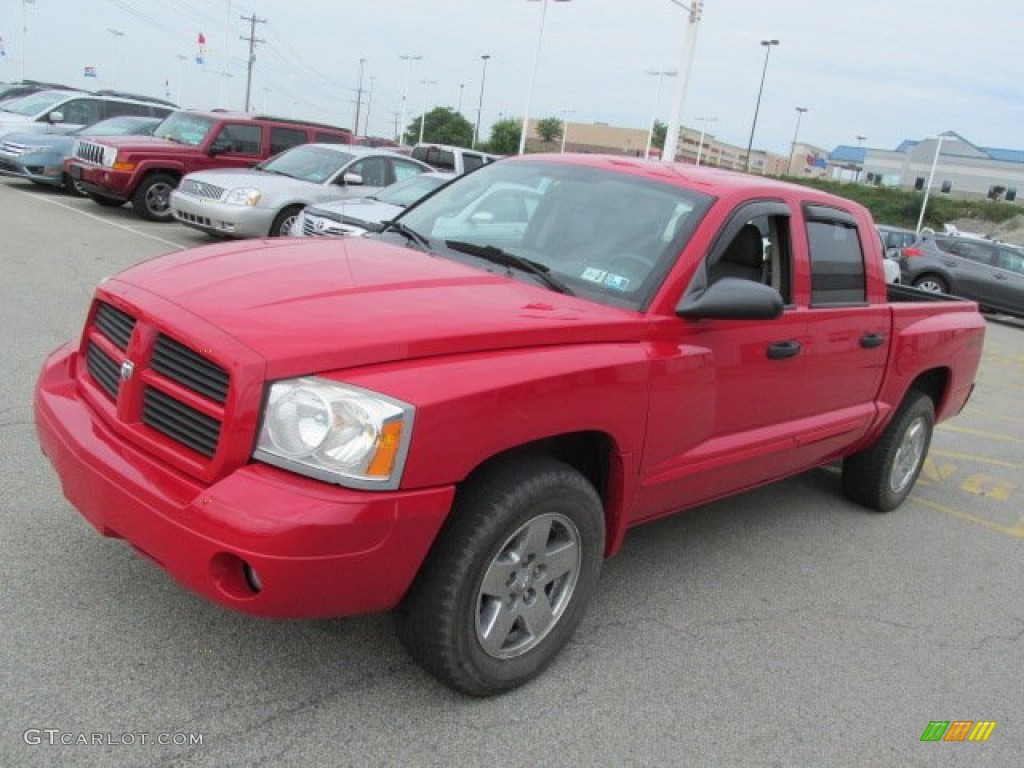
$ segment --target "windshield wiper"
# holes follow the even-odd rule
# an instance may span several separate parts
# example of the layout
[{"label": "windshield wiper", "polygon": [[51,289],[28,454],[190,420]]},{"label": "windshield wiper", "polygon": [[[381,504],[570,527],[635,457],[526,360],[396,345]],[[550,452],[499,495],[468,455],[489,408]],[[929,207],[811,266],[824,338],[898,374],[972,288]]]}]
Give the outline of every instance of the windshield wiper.
[{"label": "windshield wiper", "polygon": [[465,241],[447,240],[444,244],[453,250],[475,256],[507,268],[515,268],[537,277],[550,288],[565,295],[574,296],[574,292],[565,284],[550,274],[550,267],[517,255],[492,245],[483,246]]},{"label": "windshield wiper", "polygon": [[396,220],[391,220],[384,223],[383,228],[379,230],[379,234],[392,230],[403,236],[408,240],[420,246],[423,250],[430,251],[430,240],[420,233],[412,229],[400,221]]}]

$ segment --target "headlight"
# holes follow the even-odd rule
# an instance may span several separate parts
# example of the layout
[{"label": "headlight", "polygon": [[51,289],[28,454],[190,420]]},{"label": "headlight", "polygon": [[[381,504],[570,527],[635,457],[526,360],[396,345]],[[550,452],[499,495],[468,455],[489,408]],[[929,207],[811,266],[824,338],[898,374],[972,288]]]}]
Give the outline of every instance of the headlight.
[{"label": "headlight", "polygon": [[102,165],[109,167],[113,167],[117,161],[118,151],[115,147],[104,146],[103,148]]},{"label": "headlight", "polygon": [[390,490],[398,487],[408,448],[415,410],[413,406],[381,394],[320,378],[306,377],[276,382],[270,387],[254,458],[293,471],[333,483],[357,488]]},{"label": "headlight", "polygon": [[247,206],[255,206],[260,200],[262,196],[260,190],[253,188],[239,188],[237,189],[232,189],[224,199],[224,203]]}]

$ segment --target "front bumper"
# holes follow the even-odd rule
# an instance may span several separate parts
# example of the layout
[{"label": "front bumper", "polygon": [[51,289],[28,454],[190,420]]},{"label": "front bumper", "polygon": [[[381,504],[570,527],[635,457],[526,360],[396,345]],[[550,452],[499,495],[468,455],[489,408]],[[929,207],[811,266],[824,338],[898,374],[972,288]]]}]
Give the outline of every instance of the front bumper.
[{"label": "front bumper", "polygon": [[129,171],[116,171],[105,167],[88,165],[78,162],[70,162],[65,164],[65,169],[68,174],[80,181],[82,186],[90,193],[117,200],[128,201],[132,196],[133,191],[132,184],[133,174]]},{"label": "front bumper", "polygon": [[207,486],[171,468],[117,436],[79,394],[75,379],[78,351],[69,343],[46,360],[35,390],[35,422],[41,446],[59,475],[65,496],[102,535],[125,539],[186,587],[212,601],[245,613],[276,617],[314,617],[341,616],[387,610],[396,606],[408,589],[451,506],[455,488],[449,486],[416,491],[364,492],[338,488],[257,463],[246,465]]},{"label": "front bumper", "polygon": [[199,199],[175,190],[171,194],[171,206],[175,219],[185,225],[212,234],[240,238],[258,238],[267,237],[277,211],[263,209],[257,206],[244,206],[227,204],[212,200]]},{"label": "front bumper", "polygon": [[26,179],[39,183],[54,186],[63,186],[63,166],[60,158],[49,158],[42,156],[34,156],[29,154],[13,155],[0,150],[0,175]]}]

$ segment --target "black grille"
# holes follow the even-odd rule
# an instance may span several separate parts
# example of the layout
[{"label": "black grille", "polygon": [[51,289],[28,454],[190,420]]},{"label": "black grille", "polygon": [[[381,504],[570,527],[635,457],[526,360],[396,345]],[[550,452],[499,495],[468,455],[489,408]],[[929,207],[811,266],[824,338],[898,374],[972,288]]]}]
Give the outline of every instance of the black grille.
[{"label": "black grille", "polygon": [[185,346],[166,335],[160,334],[157,339],[151,364],[153,370],[191,390],[220,403],[225,403],[229,384],[229,375],[227,371]]},{"label": "black grille", "polygon": [[98,306],[95,318],[95,323],[103,335],[120,348],[126,351],[136,320],[132,317],[108,304],[100,302]]},{"label": "black grille", "polygon": [[91,341],[87,349],[86,360],[87,369],[92,377],[107,393],[113,400],[117,399],[120,381],[118,364],[112,359],[98,346]]},{"label": "black grille", "polygon": [[151,387],[146,387],[143,394],[142,420],[144,424],[195,451],[207,457],[211,457],[215,454],[220,433],[221,424],[216,420],[175,399]]}]

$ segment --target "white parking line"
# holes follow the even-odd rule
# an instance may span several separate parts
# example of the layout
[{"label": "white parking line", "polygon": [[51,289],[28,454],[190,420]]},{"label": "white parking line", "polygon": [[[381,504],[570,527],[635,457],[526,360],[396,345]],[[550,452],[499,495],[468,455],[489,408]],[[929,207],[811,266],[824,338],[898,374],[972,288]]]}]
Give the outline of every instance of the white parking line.
[{"label": "white parking line", "polygon": [[2,183],[0,188],[9,190],[32,197],[37,200],[56,206],[101,223],[112,226],[131,233],[172,247],[178,250],[184,250],[189,247],[133,228],[84,211],[56,200],[50,199],[26,190],[22,190]]}]

